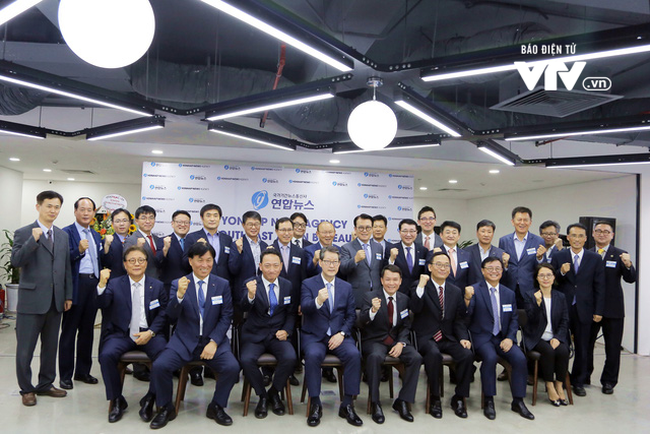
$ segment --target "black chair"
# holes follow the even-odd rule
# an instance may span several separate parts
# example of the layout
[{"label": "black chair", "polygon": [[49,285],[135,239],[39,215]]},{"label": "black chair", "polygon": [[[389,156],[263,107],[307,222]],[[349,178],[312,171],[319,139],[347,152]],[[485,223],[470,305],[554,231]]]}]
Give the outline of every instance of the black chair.
[{"label": "black chair", "polygon": [[[137,363],[147,366],[151,371],[152,365],[152,361],[147,355],[144,351],[134,350],[132,351],[128,351],[123,354],[118,362],[118,370],[120,374],[121,383],[123,384],[126,373],[127,365]],[[109,405],[109,413],[112,408],[112,401]]]},{"label": "black chair", "polygon": [[[244,405],[243,416],[247,416],[249,408],[251,395],[252,386],[246,377],[244,376],[243,392],[244,398],[243,397]],[[263,353],[258,359],[257,363],[258,367],[271,367],[275,368],[277,365],[277,359],[273,354],[267,353]],[[282,394],[282,399],[286,398],[288,413],[293,416],[293,407],[290,381],[288,378]]]}]

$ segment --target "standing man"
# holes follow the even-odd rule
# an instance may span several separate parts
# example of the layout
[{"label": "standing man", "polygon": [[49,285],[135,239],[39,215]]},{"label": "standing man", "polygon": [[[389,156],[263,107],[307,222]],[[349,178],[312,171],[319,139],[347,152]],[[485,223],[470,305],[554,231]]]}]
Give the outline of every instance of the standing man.
[{"label": "standing man", "polygon": [[319,250],[319,264],[323,273],[303,281],[301,293],[301,305],[303,316],[302,338],[305,363],[305,378],[311,402],[307,422],[308,426],[314,427],[318,425],[322,416],[322,407],[320,399],[321,383],[321,364],[327,352],[330,351],[342,360],[344,371],[344,394],[339,410],[339,416],[346,419],[353,426],[361,426],[363,423],[354,410],[353,397],[359,394],[360,386],[360,356],[351,334],[356,320],[355,303],[351,285],[336,276],[340,265],[340,253],[336,247],[326,246]]},{"label": "standing man", "polygon": [[596,244],[593,250],[601,256],[605,277],[605,302],[602,321],[592,323],[589,350],[586,380],[589,380],[594,367],[593,358],[593,349],[599,332],[602,326],[606,358],[604,367],[601,376],[602,393],[611,395],[617,383],[619,374],[621,345],[624,327],[624,294],[621,284],[621,279],[630,284],[636,282],[637,274],[628,252],[611,245],[614,235],[613,225],[605,221],[597,221],[592,234]]},{"label": "standing man", "polygon": [[384,237],[387,231],[387,218],[379,213],[372,218],[373,222],[372,228],[373,234],[373,240],[377,243],[381,245],[382,249],[382,255],[385,255],[386,241]]},{"label": "standing man", "polygon": [[230,276],[228,268],[232,239],[227,233],[218,231],[222,215],[222,210],[217,204],[205,204],[200,211],[200,216],[203,224],[203,228],[197,231],[191,233],[186,236],[184,250],[184,261],[189,268],[188,257],[189,249],[197,242],[207,242],[213,247],[216,253],[212,273],[224,279],[229,280]]},{"label": "standing man", "polygon": [[[16,323],[16,373],[23,405],[32,407],[37,403],[36,394],[54,397],[66,397],[66,392],[53,386],[56,375],[56,365],[57,345],[62,312],[72,307],[72,280],[68,234],[53,225],[60,211],[64,199],[59,193],[52,191],[43,191],[36,196],[38,217],[36,221],[15,231],[11,255],[12,266],[21,268]],[[31,361],[39,336],[41,344],[39,382],[35,388],[32,383]]]},{"label": "standing man", "polygon": [[400,292],[410,296],[411,288],[414,282],[417,282],[421,274],[425,273],[425,266],[426,258],[429,252],[424,246],[414,243],[417,236],[417,225],[415,221],[411,219],[403,219],[398,226],[401,242],[396,244],[387,244],[388,260],[388,264],[393,264],[399,267],[402,272],[402,283],[400,286]]},{"label": "standing man", "polygon": [[423,357],[431,393],[429,413],[435,418],[442,418],[442,410],[439,375],[442,370],[442,352],[452,356],[455,365],[456,389],[450,404],[456,415],[462,418],[467,418],[467,411],[464,399],[469,397],[469,390],[472,373],[473,356],[465,319],[466,308],[463,298],[463,290],[448,281],[450,270],[450,259],[443,251],[434,252],[428,266],[430,276],[422,274],[410,304],[414,315],[413,326],[418,342],[418,347]]},{"label": "standing man", "polygon": [[130,212],[123,208],[118,208],[111,213],[111,223],[115,234],[106,234],[104,240],[104,247],[101,258],[101,262],[104,267],[111,270],[111,277],[113,278],[125,275],[126,273],[123,262],[123,244],[128,236],[130,227],[132,223]]},{"label": "standing man", "polygon": [[231,325],[232,311],[232,300],[228,281],[210,273],[214,260],[214,250],[210,244],[197,242],[189,249],[188,258],[193,272],[173,282],[166,313],[169,319],[177,322],[176,330],[166,347],[153,363],[152,378],[158,412],[151,422],[150,427],[154,429],[162,428],[177,416],[172,400],[173,372],[192,360],[201,360],[217,374],[214,395],[207,409],[206,416],[225,426],[232,425],[232,419],[225,411],[230,393],[238,377],[240,367],[233,354],[226,334]]},{"label": "standing man", "polygon": [[545,261],[549,263],[552,261],[552,256],[563,248],[563,242],[559,237],[560,227],[559,223],[551,220],[546,220],[539,226],[540,236],[544,239],[546,251],[545,256]]},{"label": "standing man", "polygon": [[[443,241],[443,250],[448,256],[450,260],[451,273],[447,276],[447,281],[459,288],[463,288],[472,283],[469,278],[470,272],[470,264],[471,258],[469,253],[464,250],[458,248],[457,244],[460,238],[461,226],[457,222],[451,221],[444,221],[441,226],[441,237]],[[427,262],[430,262],[429,257]]]},{"label": "standing man", "polygon": [[510,256],[502,249],[491,244],[496,228],[495,224],[489,220],[485,219],[478,222],[476,234],[478,240],[478,244],[473,244],[463,249],[470,254],[470,258],[469,263],[470,267],[468,280],[470,285],[476,283],[483,279],[481,268],[482,261],[489,256],[501,258],[505,273],[508,267],[508,263]]},{"label": "standing man", "polygon": [[[147,265],[147,254],[142,247],[132,246],[124,252],[124,265],[128,275],[110,278],[111,273],[110,269],[102,269],[97,290],[98,297],[97,301],[98,307],[110,312],[110,316],[103,318],[103,340],[99,356],[102,374],[106,389],[106,395],[111,404],[108,418],[109,424],[119,421],[128,405],[122,393],[122,383],[117,365],[122,355],[128,351],[139,350],[146,352],[150,359],[154,360],[165,347],[166,343],[163,332],[167,324],[164,312],[166,307],[169,293],[160,281],[144,276]],[[155,399],[155,392],[151,383],[148,392],[140,401],[141,409],[139,415],[146,422],[150,422],[153,416],[153,406]]]},{"label": "standing man", "polygon": [[589,346],[592,324],[601,322],[605,307],[605,269],[602,265],[602,258],[597,253],[583,249],[587,236],[587,228],[579,222],[568,226],[567,230],[570,247],[561,251],[554,255],[552,264],[556,271],[556,279],[559,284],[558,289],[565,294],[569,315],[571,332],[574,338],[575,356],[571,374],[571,382],[576,396],[586,396],[584,385],[588,375]]},{"label": "standing man", "polygon": [[373,221],[371,216],[367,214],[361,214],[354,219],[354,225],[357,234],[357,238],[341,247],[341,269],[347,280],[352,286],[355,299],[355,306],[360,309],[363,303],[365,292],[376,290],[378,291],[381,287],[380,275],[383,264],[383,250],[380,245],[372,240]]},{"label": "standing man", "polygon": [[418,223],[421,229],[421,235],[418,236],[416,242],[429,250],[432,250],[436,247],[441,247],[443,243],[441,237],[436,234],[434,230],[436,222],[436,214],[433,208],[429,206],[423,206],[418,213]]},{"label": "standing man", "polygon": [[[282,268],[281,254],[276,249],[266,249],[261,254],[260,270],[262,275],[250,280],[246,283],[247,295],[242,298],[240,305],[243,312],[248,312],[248,316],[242,327],[241,342],[241,364],[245,375],[259,398],[255,413],[256,418],[266,418],[270,404],[275,415],[285,415],[285,410],[280,395],[294,369],[298,358],[289,338],[294,332],[299,300],[295,297],[291,282],[279,276]],[[272,384],[268,391],[265,389],[263,377],[257,364],[258,359],[265,351],[272,354],[278,359]]]},{"label": "standing man", "polygon": [[319,265],[320,251],[323,247],[334,246],[339,251],[341,251],[339,247],[333,244],[333,241],[336,235],[336,231],[332,223],[325,221],[321,221],[317,228],[317,235],[320,242],[306,246],[305,251],[307,262],[307,276],[310,277],[320,274],[322,270]]},{"label": "standing man", "polygon": [[409,336],[411,325],[411,319],[409,315],[409,300],[407,296],[398,292],[401,282],[401,270],[394,265],[387,265],[381,272],[381,287],[364,294],[360,320],[362,327],[362,348],[366,363],[366,371],[372,406],[371,412],[373,421],[379,424],[383,423],[385,419],[380,402],[379,389],[382,365],[387,355],[400,359],[404,364],[403,385],[398,397],[393,403],[393,407],[399,414],[402,419],[411,422],[415,420],[407,407],[409,403],[414,403],[420,367],[422,358],[410,341]]},{"label": "standing man", "polygon": [[294,296],[295,300],[299,300],[302,282],[306,276],[306,259],[304,250],[292,242],[294,230],[294,224],[289,218],[283,217],[276,221],[275,225],[276,239],[271,246],[281,254],[282,266],[280,276],[290,281],[294,292]]},{"label": "standing man", "polygon": [[296,212],[290,216],[290,219],[293,223],[294,232],[293,234],[292,243],[301,248],[304,249],[312,244],[305,236],[306,229],[308,222],[307,218],[304,213]]},{"label": "standing man", "polygon": [[156,212],[154,208],[148,205],[143,205],[136,209],[135,214],[135,221],[138,228],[132,235],[127,238],[124,244],[124,249],[136,245],[144,248],[148,255],[147,264],[146,275],[150,277],[158,279],[160,275],[160,267],[163,257],[163,241],[158,237],[152,233],[156,220]]},{"label": "standing man", "polygon": [[259,238],[259,234],[262,220],[261,215],[256,211],[246,211],[242,217],[242,224],[245,234],[244,236],[234,241],[231,246],[231,252],[229,260],[229,268],[232,278],[233,285],[231,288],[233,295],[233,299],[236,306],[235,312],[239,312],[239,304],[245,293],[244,282],[251,278],[256,277],[259,269],[261,253],[267,248],[267,244]]},{"label": "standing man", "polygon": [[169,292],[172,281],[181,277],[189,271],[183,260],[185,241],[191,225],[191,217],[188,211],[182,210],[177,210],[172,214],[171,225],[174,232],[163,239],[163,256],[161,268],[161,280],[165,285],[166,290]]},{"label": "standing man", "polygon": [[[94,325],[97,311],[96,300],[96,289],[99,279],[99,272],[101,268],[100,258],[103,247],[100,235],[89,226],[95,215],[96,206],[93,200],[87,197],[82,197],[75,202],[74,207],[75,223],[62,229],[68,234],[73,287],[73,300],[72,307],[63,314],[62,330],[59,345],[59,360],[60,386],[64,389],[73,389],[73,372],[75,381],[81,381],[87,384],[97,384],[99,380],[90,374],[92,363],[92,354],[94,334]],[[75,342],[76,344],[76,365],[75,362]]]}]

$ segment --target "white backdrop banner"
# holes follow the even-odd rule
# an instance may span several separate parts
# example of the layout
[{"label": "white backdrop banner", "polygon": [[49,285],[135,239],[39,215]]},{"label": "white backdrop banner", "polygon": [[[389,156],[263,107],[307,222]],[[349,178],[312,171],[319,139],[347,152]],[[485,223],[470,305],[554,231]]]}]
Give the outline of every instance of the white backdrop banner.
[{"label": "white backdrop banner", "polygon": [[397,225],[402,218],[413,218],[413,177],[408,175],[374,172],[361,172],[291,168],[276,166],[254,166],[238,164],[212,165],[159,162],[144,162],[143,167],[141,204],[147,204],[156,209],[157,216],[154,234],[165,235],[172,232],[170,222],[173,212],[183,209],[189,212],[192,217],[192,232],[202,227],[199,212],[203,205],[210,203],[218,204],[224,211],[219,229],[237,239],[243,235],[242,220],[243,213],[250,210],[257,210],[263,218],[260,236],[263,241],[270,242],[275,239],[274,226],[278,218],[290,216],[293,212],[303,212],[309,220],[306,237],[311,241],[317,241],[316,228],[322,220],[331,221],[336,230],[335,244],[342,245],[352,240],[353,218],[362,213],[372,215],[383,214],[388,220],[387,240],[399,240]]}]

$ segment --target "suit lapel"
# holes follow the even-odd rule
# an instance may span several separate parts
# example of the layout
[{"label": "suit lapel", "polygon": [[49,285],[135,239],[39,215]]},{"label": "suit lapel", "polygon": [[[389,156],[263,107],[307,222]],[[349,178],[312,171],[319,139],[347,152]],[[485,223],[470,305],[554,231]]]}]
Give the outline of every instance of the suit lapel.
[{"label": "suit lapel", "polygon": [[123,276],[123,282],[120,286],[121,291],[123,291],[123,297],[127,300],[127,304],[129,312],[131,312],[131,316],[132,314],[133,309],[132,302],[132,296],[131,289],[130,280],[128,275],[124,275],[126,276]]},{"label": "suit lapel", "polygon": [[494,321],[494,316],[493,312],[492,307],[491,297],[489,293],[489,289],[487,285],[487,283],[483,282],[479,287],[479,293],[482,298],[485,305],[487,306],[489,314],[493,321]]},{"label": "suit lapel", "polygon": [[144,287],[144,310],[148,325],[151,325],[149,308],[152,298],[153,289],[153,285],[152,281],[145,276]]}]

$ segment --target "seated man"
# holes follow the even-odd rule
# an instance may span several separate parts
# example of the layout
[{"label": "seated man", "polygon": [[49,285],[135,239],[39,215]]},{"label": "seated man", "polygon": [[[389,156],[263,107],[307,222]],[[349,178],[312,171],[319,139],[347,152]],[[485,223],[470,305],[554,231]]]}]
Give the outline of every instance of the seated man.
[{"label": "seated man", "polygon": [[501,258],[493,257],[488,257],[481,264],[484,280],[472,286],[467,287],[465,291],[465,301],[470,319],[469,331],[471,332],[476,353],[482,360],[480,371],[484,397],[484,415],[491,420],[496,418],[493,398],[496,393],[496,366],[498,357],[505,358],[512,367],[511,390],[513,398],[511,410],[530,420],[534,419],[534,415],[528,410],[523,401],[526,395],[527,377],[527,366],[526,357],[516,343],[516,335],[518,328],[518,318],[515,294],[511,289],[499,284],[503,270]]},{"label": "seated man", "polygon": [[[100,347],[99,359],[107,397],[112,403],[108,418],[111,423],[119,421],[128,405],[122,393],[122,383],[117,365],[122,355],[128,351],[139,350],[146,352],[149,358],[154,360],[165,347],[166,343],[163,332],[167,325],[165,311],[169,294],[164,290],[163,283],[151,277],[144,277],[147,266],[147,252],[140,246],[130,246],[124,253],[124,267],[127,274],[109,280],[111,269],[103,269],[100,274],[100,278],[97,288],[97,306],[110,314],[104,317],[102,345]],[[143,421],[150,422],[153,416],[153,406],[155,399],[155,391],[151,383],[148,392],[140,401],[141,409],[139,413]]]},{"label": "seated man", "polygon": [[[281,254],[273,248],[262,251],[259,267],[262,275],[250,280],[246,284],[248,295],[242,298],[240,305],[243,312],[249,312],[242,328],[241,341],[241,364],[246,377],[260,399],[255,412],[256,418],[266,418],[270,401],[274,415],[284,415],[285,408],[278,393],[286,386],[287,380],[293,371],[297,360],[296,353],[288,337],[294,332],[299,301],[295,299],[290,281],[279,276],[282,267]],[[258,359],[263,352],[269,352],[277,358],[277,365],[270,390],[265,390],[263,377],[257,364]]]},{"label": "seated man", "polygon": [[301,293],[301,306],[303,317],[302,335],[305,363],[305,378],[311,402],[307,422],[308,426],[317,426],[322,416],[322,406],[320,401],[321,379],[321,364],[328,350],[341,359],[345,371],[344,394],[338,415],[353,425],[360,427],[363,423],[356,413],[353,406],[353,397],[359,394],[360,386],[360,356],[351,334],[356,318],[355,301],[351,285],[340,278],[336,278],[340,263],[340,252],[335,246],[327,246],[320,249],[319,267],[323,272],[303,281]]},{"label": "seated man", "polygon": [[218,375],[213,398],[207,409],[206,416],[227,427],[232,424],[232,420],[225,410],[231,390],[238,378],[240,366],[232,353],[226,333],[230,327],[233,309],[229,282],[211,273],[215,252],[213,247],[206,243],[197,242],[188,251],[189,264],[193,272],[173,282],[166,313],[170,320],[177,322],[176,329],[165,349],[154,362],[151,377],[156,395],[156,403],[159,410],[149,426],[153,429],[161,428],[176,417],[175,409],[172,400],[172,376],[174,371],[191,361],[201,360]]},{"label": "seated man", "polygon": [[410,422],[414,420],[406,404],[414,402],[422,358],[412,345],[409,339],[409,334],[411,321],[409,315],[409,297],[398,291],[401,284],[401,270],[396,265],[389,265],[381,270],[381,287],[364,295],[361,311],[360,322],[362,326],[362,348],[366,361],[366,371],[372,405],[372,419],[377,423],[383,423],[385,419],[380,403],[379,388],[381,373],[381,366],[387,354],[392,357],[399,358],[405,364],[405,371],[403,375],[403,385],[398,397],[393,404],[393,408],[397,411],[402,419]]}]

